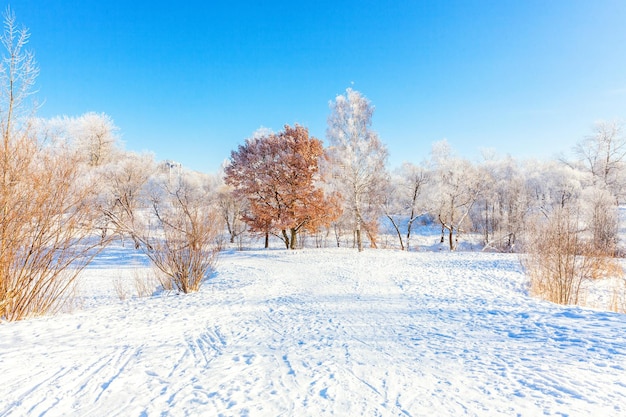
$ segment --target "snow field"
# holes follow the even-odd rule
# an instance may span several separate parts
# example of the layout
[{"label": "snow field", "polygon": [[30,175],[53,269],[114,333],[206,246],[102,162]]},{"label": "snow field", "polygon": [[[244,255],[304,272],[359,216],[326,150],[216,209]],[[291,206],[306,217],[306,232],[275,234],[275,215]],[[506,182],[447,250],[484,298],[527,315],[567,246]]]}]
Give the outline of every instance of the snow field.
[{"label": "snow field", "polygon": [[156,415],[287,416],[398,416],[519,415],[626,416],[626,316],[576,307],[561,307],[529,298],[516,255],[436,252],[412,253],[377,250],[318,249],[297,251],[263,250],[223,253],[216,274],[197,294],[118,299],[111,283],[117,279],[132,280],[137,271],[149,272],[144,266],[129,268],[102,265],[86,270],[81,285],[85,309],[69,314],[0,325],[0,415],[152,416]]}]

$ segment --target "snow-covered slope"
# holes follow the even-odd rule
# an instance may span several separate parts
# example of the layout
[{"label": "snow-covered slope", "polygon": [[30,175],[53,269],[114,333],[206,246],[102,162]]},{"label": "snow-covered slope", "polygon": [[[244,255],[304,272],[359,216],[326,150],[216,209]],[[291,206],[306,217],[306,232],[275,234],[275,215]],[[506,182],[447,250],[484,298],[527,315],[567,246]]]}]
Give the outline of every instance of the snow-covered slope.
[{"label": "snow-covered slope", "polygon": [[131,277],[130,269],[98,266],[86,271],[82,288],[92,294],[84,309],[70,314],[0,325],[0,415],[19,416],[157,416],[212,415],[237,416],[402,416],[519,415],[626,416],[626,315],[549,304],[528,297],[516,255],[465,253],[407,253],[391,251],[316,250],[230,252],[221,257],[217,274],[195,295],[116,300],[112,280]]}]

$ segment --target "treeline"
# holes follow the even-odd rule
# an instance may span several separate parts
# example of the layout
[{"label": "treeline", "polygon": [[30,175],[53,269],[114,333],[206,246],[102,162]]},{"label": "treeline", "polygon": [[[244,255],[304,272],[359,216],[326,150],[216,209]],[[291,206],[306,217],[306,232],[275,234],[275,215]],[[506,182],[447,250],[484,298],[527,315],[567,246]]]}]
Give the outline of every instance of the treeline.
[{"label": "treeline", "polygon": [[[580,258],[604,260],[618,254],[618,204],[625,199],[626,143],[620,123],[602,123],[575,147],[573,160],[519,162],[509,157],[499,159],[489,154],[477,164],[456,155],[444,140],[433,145],[430,159],[417,164],[407,162],[392,172],[387,167],[388,151],[372,127],[373,105],[360,92],[349,89],[331,102],[326,142],[310,136],[306,127],[286,125],[281,132],[260,131],[231,153],[221,172],[211,175],[190,171],[171,161],[157,162],[152,155],[125,151],[119,142],[118,129],[106,114],[88,113],[77,117],[37,118],[32,100],[38,68],[33,55],[26,48],[30,33],[17,25],[11,10],[7,10],[1,41],[4,49],[0,78],[0,167],[0,320],[15,320],[58,310],[69,299],[75,279],[94,257],[116,238],[147,254],[164,288],[186,293],[198,290],[215,265],[217,253],[228,243],[242,247],[245,237],[260,237],[267,248],[273,236],[290,249],[300,248],[309,240],[316,246],[378,247],[382,221],[390,222],[401,250],[419,249],[412,240],[417,223],[425,218],[441,227],[441,239],[453,251],[466,234],[481,235],[484,249],[498,251],[523,251],[545,255],[556,247],[570,255],[568,281],[610,270],[606,263],[581,264]],[[560,301],[575,302],[578,294],[569,284]],[[534,258],[528,256],[526,265],[532,276]]]},{"label": "treeline", "polygon": [[599,122],[592,133],[573,148],[574,158],[544,161],[521,161],[486,153],[481,162],[472,162],[456,154],[445,140],[433,144],[430,158],[418,164],[406,162],[392,172],[387,169],[387,150],[371,127],[373,106],[361,93],[349,89],[331,103],[327,134],[328,147],[323,148],[321,140],[309,136],[307,128],[285,126],[283,131],[276,133],[263,132],[249,139],[233,152],[224,170],[226,189],[218,196],[223,217],[227,224],[231,243],[245,231],[265,236],[276,235],[290,248],[296,248],[296,234],[303,232],[313,237],[317,246],[352,246],[362,250],[365,243],[377,248],[382,221],[391,224],[400,250],[417,249],[411,240],[417,222],[426,220],[441,227],[441,242],[454,252],[464,235],[481,235],[484,250],[513,252],[523,250],[531,232],[538,224],[549,223],[564,210],[575,216],[579,231],[597,250],[612,256],[618,254],[618,205],[626,196],[626,141],[622,126],[616,122]]}]

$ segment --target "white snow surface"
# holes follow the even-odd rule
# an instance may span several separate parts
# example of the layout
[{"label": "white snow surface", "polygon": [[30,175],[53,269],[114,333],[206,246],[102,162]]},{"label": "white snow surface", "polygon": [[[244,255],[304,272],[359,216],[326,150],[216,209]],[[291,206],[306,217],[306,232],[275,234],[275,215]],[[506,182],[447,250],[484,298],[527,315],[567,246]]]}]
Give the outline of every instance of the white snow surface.
[{"label": "white snow surface", "polygon": [[255,250],[222,253],[215,275],[194,295],[163,294],[120,301],[114,290],[113,280],[132,280],[133,271],[150,271],[144,266],[120,265],[113,260],[86,269],[80,286],[85,298],[82,309],[56,316],[0,324],[0,416],[518,416],[626,416],[626,315],[576,307],[562,307],[531,298],[516,255],[479,253],[403,252],[388,250],[310,249],[297,251]]}]

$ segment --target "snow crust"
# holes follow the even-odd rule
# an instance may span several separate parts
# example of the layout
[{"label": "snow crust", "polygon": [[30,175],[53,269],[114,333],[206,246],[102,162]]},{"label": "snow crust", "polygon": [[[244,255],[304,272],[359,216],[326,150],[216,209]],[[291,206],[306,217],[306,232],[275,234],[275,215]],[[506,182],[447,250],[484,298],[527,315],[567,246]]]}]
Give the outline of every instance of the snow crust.
[{"label": "snow crust", "polygon": [[150,271],[143,265],[123,268],[111,261],[88,268],[81,280],[85,308],[68,314],[0,325],[0,416],[196,416],[363,416],[536,416],[626,416],[626,315],[573,307],[563,307],[529,298],[517,255],[479,253],[403,252],[384,250],[312,249],[299,251],[259,250],[223,253],[216,273],[197,294],[182,296],[168,294],[119,301],[111,284],[118,278],[129,284],[136,271]]}]

